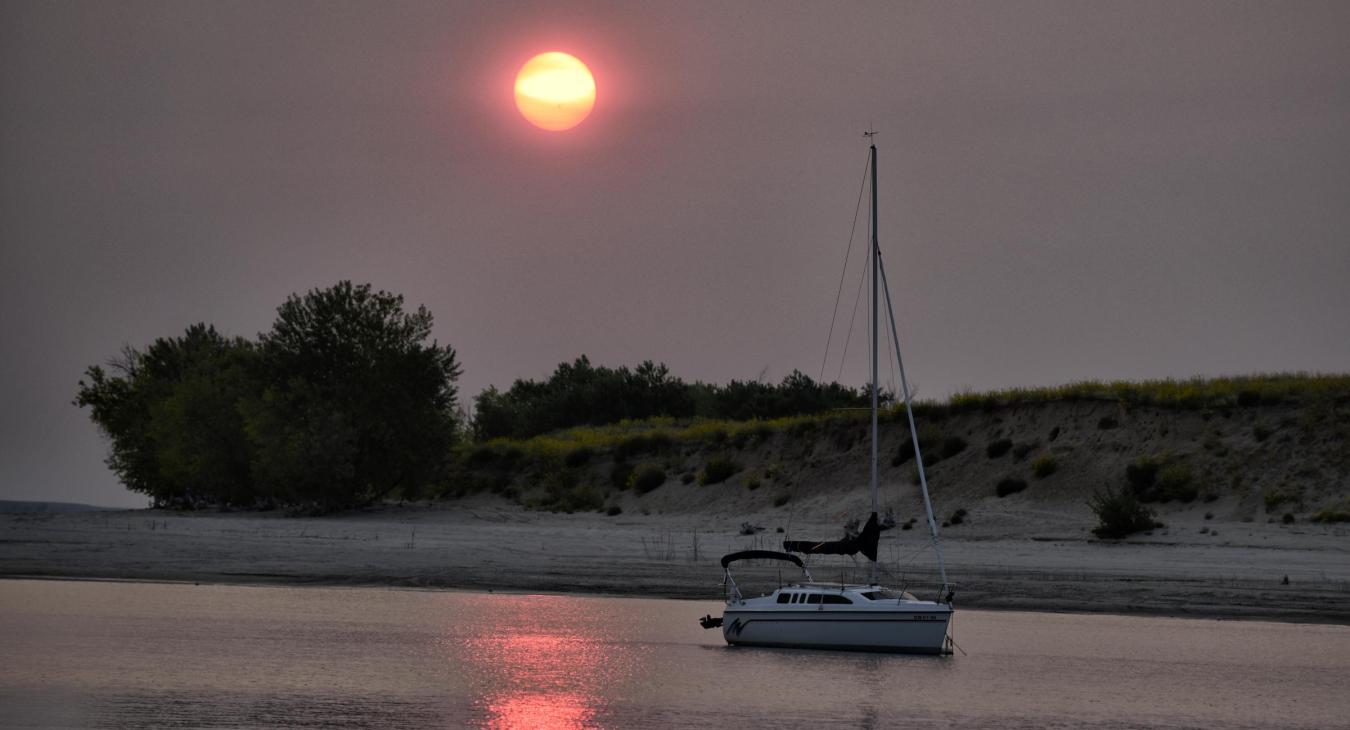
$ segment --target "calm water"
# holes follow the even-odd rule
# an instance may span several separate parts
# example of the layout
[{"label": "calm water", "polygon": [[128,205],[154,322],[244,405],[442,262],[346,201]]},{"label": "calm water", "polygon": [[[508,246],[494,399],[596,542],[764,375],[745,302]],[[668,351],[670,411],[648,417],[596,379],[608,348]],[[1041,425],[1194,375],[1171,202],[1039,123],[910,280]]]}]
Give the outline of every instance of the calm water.
[{"label": "calm water", "polygon": [[695,617],[719,610],[719,603],[392,590],[206,586],[83,582],[0,581],[0,727],[520,727],[895,727],[912,725],[974,727],[1350,727],[1350,628],[1339,626],[963,611],[956,618],[956,638],[969,655],[943,658],[727,648],[717,632],[699,629]]}]

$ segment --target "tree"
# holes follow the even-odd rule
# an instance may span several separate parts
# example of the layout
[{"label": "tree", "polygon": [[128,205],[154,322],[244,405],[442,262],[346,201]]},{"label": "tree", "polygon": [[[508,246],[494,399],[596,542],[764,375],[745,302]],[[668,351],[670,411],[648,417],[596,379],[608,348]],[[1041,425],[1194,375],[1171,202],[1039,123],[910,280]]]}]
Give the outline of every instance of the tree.
[{"label": "tree", "polygon": [[143,352],[128,347],[110,366],[114,375],[95,365],[86,371],[87,382],[81,379],[75,405],[91,408],[91,418],[111,440],[109,465],[129,489],[149,495],[160,506],[191,507],[202,503],[248,505],[254,500],[249,473],[250,453],[237,403],[261,390],[256,375],[257,351],[251,343],[239,338],[225,338],[209,325],[197,324],[189,327],[181,338],[159,338]]},{"label": "tree", "polygon": [[398,490],[405,496],[414,496],[441,476],[457,431],[455,382],[461,372],[453,348],[429,341],[433,316],[423,307],[406,314],[401,296],[344,281],[333,287],[286,299],[270,332],[259,336],[265,386],[260,395],[243,405],[248,436],[256,451],[253,474],[265,490],[293,504],[310,504],[324,510],[368,504]]}]

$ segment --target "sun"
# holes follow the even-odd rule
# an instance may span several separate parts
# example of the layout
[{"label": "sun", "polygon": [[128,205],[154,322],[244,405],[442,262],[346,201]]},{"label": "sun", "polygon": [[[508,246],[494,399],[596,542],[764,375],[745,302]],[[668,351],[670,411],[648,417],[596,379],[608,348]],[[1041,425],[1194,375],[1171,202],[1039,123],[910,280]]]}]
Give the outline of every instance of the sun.
[{"label": "sun", "polygon": [[561,131],[573,128],[587,118],[594,106],[596,95],[595,80],[586,65],[570,54],[555,51],[536,55],[523,65],[516,77],[514,91],[516,105],[526,119],[539,128],[550,131]]}]

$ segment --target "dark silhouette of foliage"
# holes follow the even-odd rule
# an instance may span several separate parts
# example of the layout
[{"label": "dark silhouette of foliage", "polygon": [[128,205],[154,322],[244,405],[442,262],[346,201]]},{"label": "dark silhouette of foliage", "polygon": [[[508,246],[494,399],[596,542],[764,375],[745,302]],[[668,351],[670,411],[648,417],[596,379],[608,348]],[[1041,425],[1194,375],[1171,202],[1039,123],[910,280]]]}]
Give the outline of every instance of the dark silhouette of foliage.
[{"label": "dark silhouette of foliage", "polygon": [[1116,490],[1108,488],[1104,491],[1095,493],[1088,503],[1090,507],[1099,520],[1099,525],[1093,529],[1093,534],[1100,538],[1117,539],[1139,532],[1163,526],[1154,520],[1153,512],[1143,505],[1131,489]]},{"label": "dark silhouette of foliage", "polygon": [[150,496],[157,506],[190,507],[208,504],[252,506],[257,497],[250,478],[251,450],[237,403],[260,393],[257,349],[245,340],[225,338],[209,325],[197,324],[189,327],[181,338],[159,338],[142,352],[128,347],[110,366],[113,375],[98,366],[90,367],[80,385],[74,404],[91,409],[91,418],[111,441],[108,465],[128,489]]},{"label": "dark silhouette of foliage", "polygon": [[[572,426],[597,425],[656,417],[692,418],[697,417],[737,420],[766,419],[823,412],[833,408],[866,406],[866,395],[835,383],[820,384],[796,370],[777,385],[751,381],[733,381],[723,386],[700,383],[689,384],[671,374],[666,365],[645,361],[635,369],[595,367],[584,354],[572,363],[561,363],[545,381],[518,380],[505,392],[490,386],[475,399],[474,433],[480,440],[501,437],[524,438]],[[761,434],[748,434],[747,439]]]},{"label": "dark silhouette of foliage", "polygon": [[636,470],[628,480],[637,494],[644,494],[652,491],[664,484],[667,478],[665,471],[658,466],[646,465]]},{"label": "dark silhouette of foliage", "polygon": [[709,460],[702,471],[698,476],[698,482],[702,485],[716,484],[724,481],[740,470],[741,466],[726,458],[716,457]]},{"label": "dark silhouette of foliage", "polygon": [[940,449],[940,454],[943,459],[948,459],[953,457],[965,450],[968,444],[964,439],[958,436],[950,436],[943,439]]},{"label": "dark silhouette of foliage", "polygon": [[1008,452],[1012,448],[1013,444],[1012,440],[1007,438],[1000,438],[989,443],[986,447],[986,455],[991,459],[1000,457]]},{"label": "dark silhouette of foliage", "polygon": [[1010,476],[1000,480],[996,486],[996,495],[1001,498],[1027,489],[1027,482],[1022,479]]},{"label": "dark silhouette of foliage", "polygon": [[[114,375],[92,366],[81,381],[75,404],[91,408],[91,417],[112,440],[108,464],[128,488],[151,496],[156,504],[173,507],[286,505],[325,510],[362,505],[397,492],[413,499],[440,477],[456,433],[456,378],[460,375],[453,348],[428,342],[433,318],[424,308],[405,314],[401,297],[343,281],[331,288],[289,298],[279,309],[276,324],[255,343],[223,337],[206,324],[190,327],[182,338],[157,340],[143,352],[129,348],[113,365]],[[497,460],[501,455],[486,452],[470,458]]]}]

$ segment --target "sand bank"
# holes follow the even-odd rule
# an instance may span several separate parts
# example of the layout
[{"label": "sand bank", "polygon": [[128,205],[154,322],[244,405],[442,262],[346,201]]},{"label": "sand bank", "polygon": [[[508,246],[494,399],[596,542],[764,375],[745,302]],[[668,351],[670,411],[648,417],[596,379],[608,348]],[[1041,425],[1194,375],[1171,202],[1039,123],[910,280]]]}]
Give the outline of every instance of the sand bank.
[{"label": "sand bank", "polygon": [[[708,599],[721,596],[719,556],[744,547],[775,547],[788,514],[768,512],[751,517],[767,529],[752,538],[737,534],[743,517],[693,512],[674,514],[569,515],[532,511],[487,497],[435,506],[391,507],[330,517],[294,518],[278,514],[180,513],[147,510],[76,514],[0,515],[0,576],[223,582],[431,587],[537,592],[570,592]],[[974,513],[968,523],[945,531],[942,546],[959,605],[973,608],[1125,613],[1350,623],[1350,530],[1329,526],[1206,521],[1193,525],[1171,521],[1167,530],[1121,544],[1091,540],[1081,515],[1050,509]],[[882,548],[891,584],[903,584],[923,596],[935,592],[937,581],[932,552],[921,529],[887,533]],[[858,579],[861,570],[847,558],[827,558],[812,564],[816,580]],[[772,588],[781,575],[778,567],[748,565],[737,577],[747,591]],[[799,518],[788,525],[795,537],[835,537],[838,524],[808,524]]]}]

